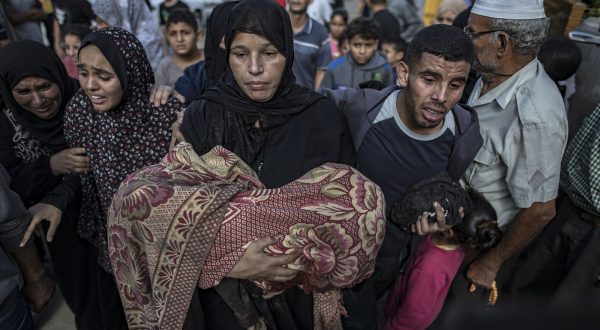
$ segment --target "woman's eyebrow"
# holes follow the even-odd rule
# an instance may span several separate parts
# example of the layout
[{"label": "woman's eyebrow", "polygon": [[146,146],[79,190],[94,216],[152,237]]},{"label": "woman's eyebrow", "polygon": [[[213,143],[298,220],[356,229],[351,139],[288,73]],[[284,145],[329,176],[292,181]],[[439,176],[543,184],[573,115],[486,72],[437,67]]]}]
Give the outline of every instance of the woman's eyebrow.
[{"label": "woman's eyebrow", "polygon": [[[92,66],[90,69],[96,72],[100,73],[113,74],[113,73],[102,68],[94,67]],[[87,65],[83,64],[77,64],[77,68],[82,69],[86,69]]]}]

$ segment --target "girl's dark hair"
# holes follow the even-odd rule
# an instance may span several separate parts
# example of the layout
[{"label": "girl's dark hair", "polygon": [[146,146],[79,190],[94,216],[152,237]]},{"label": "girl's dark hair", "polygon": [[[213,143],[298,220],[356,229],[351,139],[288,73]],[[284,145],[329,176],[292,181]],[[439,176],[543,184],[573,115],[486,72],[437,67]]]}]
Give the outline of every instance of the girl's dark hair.
[{"label": "girl's dark hair", "polygon": [[69,34],[77,36],[81,41],[87,34],[91,33],[91,29],[87,26],[82,24],[67,24],[62,28],[61,35],[62,40],[64,40],[65,36]]},{"label": "girl's dark hair", "polygon": [[341,16],[343,20],[346,25],[348,24],[348,12],[343,8],[337,8],[333,10],[331,16],[330,15],[330,20],[334,18],[336,16]]},{"label": "girl's dark hair", "polygon": [[500,241],[503,234],[496,222],[497,216],[495,211],[491,205],[481,194],[474,192],[469,193],[472,203],[472,209],[465,215],[460,224],[456,225],[453,230],[459,243],[469,250],[476,253],[483,253],[496,246]]},{"label": "girl's dark hair", "polygon": [[582,54],[580,50],[574,42],[568,39],[561,37],[550,37],[542,44],[538,53],[538,58],[548,75],[557,85],[563,97],[565,94],[565,87],[558,85],[558,82],[567,79],[576,73],[582,60]]}]

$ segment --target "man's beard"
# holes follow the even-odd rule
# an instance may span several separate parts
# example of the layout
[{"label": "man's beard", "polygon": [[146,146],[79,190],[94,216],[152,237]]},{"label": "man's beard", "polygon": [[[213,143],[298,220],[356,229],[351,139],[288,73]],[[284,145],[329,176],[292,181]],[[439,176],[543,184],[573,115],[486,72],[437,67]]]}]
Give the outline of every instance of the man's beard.
[{"label": "man's beard", "polygon": [[497,75],[501,74],[501,70],[500,65],[497,59],[493,58],[493,56],[486,56],[489,54],[485,53],[487,54],[483,54],[484,61],[482,63],[479,59],[479,57],[476,57],[474,67],[481,75],[483,80],[485,81],[490,78]]}]

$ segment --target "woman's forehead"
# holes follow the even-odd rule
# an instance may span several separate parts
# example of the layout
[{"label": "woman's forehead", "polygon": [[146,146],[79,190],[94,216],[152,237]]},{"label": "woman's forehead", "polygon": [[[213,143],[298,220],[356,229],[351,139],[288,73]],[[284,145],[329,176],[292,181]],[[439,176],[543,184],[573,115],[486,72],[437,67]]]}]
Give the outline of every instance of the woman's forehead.
[{"label": "woman's forehead", "polygon": [[54,81],[35,75],[30,75],[22,78],[15,84],[13,88],[36,86],[45,84],[50,83],[55,83]]},{"label": "woman's forehead", "polygon": [[238,31],[235,31],[229,48],[243,47],[248,48],[259,48],[276,47],[273,43],[264,36],[257,34]]}]

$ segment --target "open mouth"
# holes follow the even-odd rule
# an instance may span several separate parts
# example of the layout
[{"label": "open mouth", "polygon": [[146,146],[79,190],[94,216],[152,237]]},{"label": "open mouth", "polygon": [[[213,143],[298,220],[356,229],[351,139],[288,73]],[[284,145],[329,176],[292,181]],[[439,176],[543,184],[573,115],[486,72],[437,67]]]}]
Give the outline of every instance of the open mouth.
[{"label": "open mouth", "polygon": [[437,122],[441,121],[444,117],[445,115],[445,111],[436,110],[429,108],[425,108],[422,110],[423,116],[427,121],[433,122]]},{"label": "open mouth", "polygon": [[105,102],[106,100],[106,98],[101,96],[96,96],[93,95],[89,96],[90,99],[93,104],[101,104]]}]

